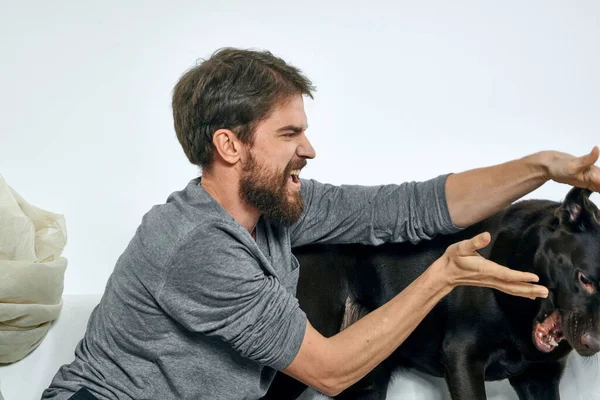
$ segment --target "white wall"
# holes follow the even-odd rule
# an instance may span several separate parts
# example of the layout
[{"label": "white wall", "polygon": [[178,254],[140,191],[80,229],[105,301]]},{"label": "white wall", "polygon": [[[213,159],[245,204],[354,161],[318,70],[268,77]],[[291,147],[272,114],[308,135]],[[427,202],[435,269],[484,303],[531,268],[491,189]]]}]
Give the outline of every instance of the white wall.
[{"label": "white wall", "polygon": [[[318,87],[316,100],[307,102],[310,137],[319,154],[303,175],[334,183],[373,184],[427,179],[436,175],[501,162],[543,149],[556,149],[581,155],[600,142],[600,1],[407,1],[331,2],[310,0],[292,2],[257,0],[251,2],[217,1],[42,1],[2,2],[0,9],[0,172],[11,186],[34,205],[66,215],[70,239],[64,254],[69,260],[64,294],[101,293],[116,261],[134,233],[144,212],[195,177],[198,171],[188,163],[174,135],[170,106],[171,89],[181,74],[199,59],[224,46],[267,48],[303,69]],[[530,196],[561,200],[568,188],[551,182]]]}]

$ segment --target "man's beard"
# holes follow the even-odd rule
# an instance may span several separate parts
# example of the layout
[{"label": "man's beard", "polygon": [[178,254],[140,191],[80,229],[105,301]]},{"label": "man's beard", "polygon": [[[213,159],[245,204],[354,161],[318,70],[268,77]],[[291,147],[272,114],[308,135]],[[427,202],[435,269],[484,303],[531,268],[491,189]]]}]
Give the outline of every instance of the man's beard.
[{"label": "man's beard", "polygon": [[276,171],[274,172],[262,165],[258,164],[250,152],[249,158],[244,165],[239,191],[241,199],[248,204],[256,207],[264,218],[270,222],[286,226],[290,226],[298,220],[303,210],[304,204],[303,200],[299,191],[293,194],[289,193],[288,187],[288,181],[290,178],[290,172],[295,169],[300,169],[306,165],[306,160],[299,161],[294,164],[290,161],[283,172]]}]

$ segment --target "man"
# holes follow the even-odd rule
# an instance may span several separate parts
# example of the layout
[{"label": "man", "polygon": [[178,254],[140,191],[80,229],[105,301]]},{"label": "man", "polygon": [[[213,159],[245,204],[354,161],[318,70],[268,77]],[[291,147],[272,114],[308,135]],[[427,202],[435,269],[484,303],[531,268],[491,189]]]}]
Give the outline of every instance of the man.
[{"label": "man", "polygon": [[453,232],[487,217],[550,180],[599,190],[598,147],[583,157],[548,151],[493,167],[440,176],[427,182],[373,187],[327,185],[298,178],[307,161],[316,155],[306,135],[307,123],[302,96],[312,97],[312,84],[300,71],[269,53],[225,48],[183,75],[173,92],[173,109],[176,133],[188,159],[202,168],[202,176],[147,213],[109,280],[103,298],[92,314],[85,336],[76,349],[74,362],[60,368],[43,399],[258,399],[266,392],[277,369],[329,395],[335,395],[365,375],[399,346],[438,301],[458,285],[486,286],[526,298],[547,297],[547,289],[532,283],[539,279],[533,274],[514,271],[487,261],[476,253],[491,241],[487,233],[452,246],[426,272],[395,298],[332,338],[323,338],[307,321],[295,298],[299,266],[290,248],[314,242],[354,242],[379,244],[385,241],[425,240],[436,234]]}]

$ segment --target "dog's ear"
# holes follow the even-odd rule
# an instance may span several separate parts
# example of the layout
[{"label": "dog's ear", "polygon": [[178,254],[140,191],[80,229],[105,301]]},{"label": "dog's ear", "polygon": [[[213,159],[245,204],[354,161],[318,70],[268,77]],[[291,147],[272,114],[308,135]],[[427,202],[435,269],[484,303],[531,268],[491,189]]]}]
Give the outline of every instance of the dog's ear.
[{"label": "dog's ear", "polygon": [[561,225],[570,227],[573,231],[583,231],[591,229],[594,227],[600,228],[600,210],[589,198],[591,191],[587,189],[573,187],[568,193],[560,207],[556,209],[554,215],[558,218]]}]

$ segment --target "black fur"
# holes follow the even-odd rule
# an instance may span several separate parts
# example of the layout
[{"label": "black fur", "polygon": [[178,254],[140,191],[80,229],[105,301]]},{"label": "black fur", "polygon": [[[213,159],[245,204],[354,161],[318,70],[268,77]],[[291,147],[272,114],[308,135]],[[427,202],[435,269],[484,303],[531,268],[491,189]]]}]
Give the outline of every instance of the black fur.
[{"label": "black fur", "polygon": [[[568,354],[573,348],[582,356],[591,356],[600,350],[600,229],[598,208],[588,199],[590,191],[572,188],[563,203],[540,200],[522,201],[487,219],[456,234],[437,237],[414,245],[405,243],[376,246],[354,245],[313,245],[293,250],[301,264],[298,291],[299,302],[315,329],[328,338],[341,330],[347,298],[367,312],[384,304],[410,284],[452,244],[485,231],[491,232],[492,242],[479,254],[511,268],[536,273],[551,293],[547,299],[532,300],[510,296],[492,289],[472,287],[458,287],[442,300],[393,354],[362,380],[339,395],[335,399],[385,399],[392,370],[399,367],[415,368],[428,374],[445,378],[453,399],[485,399],[485,380],[509,379],[520,399],[559,399],[558,385]],[[551,352],[542,352],[534,345],[533,334],[535,325],[556,309],[561,314],[565,339]],[[278,374],[265,399],[294,399],[304,390],[305,386],[282,374]]]}]

